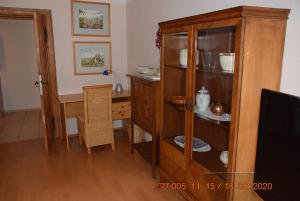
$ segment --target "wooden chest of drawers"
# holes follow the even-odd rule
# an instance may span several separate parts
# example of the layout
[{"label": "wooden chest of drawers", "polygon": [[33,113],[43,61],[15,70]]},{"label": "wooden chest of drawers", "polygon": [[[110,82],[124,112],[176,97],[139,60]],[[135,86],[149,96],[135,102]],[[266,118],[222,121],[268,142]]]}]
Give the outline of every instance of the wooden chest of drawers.
[{"label": "wooden chest of drawers", "polygon": [[[151,153],[152,170],[152,175],[155,179],[156,175],[156,165],[158,162],[158,154],[159,136],[158,132],[159,126],[158,112],[159,88],[160,81],[156,81],[148,80],[138,76],[132,75],[128,75],[131,79],[131,115],[132,135],[131,139],[134,139],[133,132],[133,125],[136,124],[145,131],[152,135],[152,146],[145,146],[145,148],[150,147],[153,149],[149,151],[142,151]],[[133,146],[132,149],[133,152]]]}]

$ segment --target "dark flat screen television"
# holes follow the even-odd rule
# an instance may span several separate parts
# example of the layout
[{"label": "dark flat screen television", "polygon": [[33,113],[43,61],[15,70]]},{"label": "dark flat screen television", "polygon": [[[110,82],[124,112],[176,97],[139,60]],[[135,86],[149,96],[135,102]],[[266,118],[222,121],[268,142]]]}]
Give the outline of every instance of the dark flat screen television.
[{"label": "dark flat screen television", "polygon": [[265,89],[262,89],[261,100],[259,126],[256,160],[254,180],[255,184],[269,183],[271,186],[265,189],[261,188],[255,190],[264,201],[293,201],[300,200],[300,117],[300,98],[295,96],[290,95]]}]

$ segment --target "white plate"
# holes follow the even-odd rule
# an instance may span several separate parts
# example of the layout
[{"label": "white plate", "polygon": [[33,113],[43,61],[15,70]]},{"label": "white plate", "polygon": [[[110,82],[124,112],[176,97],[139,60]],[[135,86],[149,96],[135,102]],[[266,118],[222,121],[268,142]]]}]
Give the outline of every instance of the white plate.
[{"label": "white plate", "polygon": [[[193,151],[200,152],[207,152],[211,150],[211,146],[202,140],[198,138],[195,138],[194,136],[193,141]],[[180,135],[182,136],[177,136],[174,138],[174,142],[179,146],[183,148],[185,147],[185,136]]]},{"label": "white plate", "polygon": [[214,120],[219,121],[230,122],[231,120],[231,115],[226,113],[222,114],[224,115],[218,116],[212,113],[210,108],[209,108],[205,111],[200,111],[198,107],[196,105],[194,111],[197,115],[201,116]]}]

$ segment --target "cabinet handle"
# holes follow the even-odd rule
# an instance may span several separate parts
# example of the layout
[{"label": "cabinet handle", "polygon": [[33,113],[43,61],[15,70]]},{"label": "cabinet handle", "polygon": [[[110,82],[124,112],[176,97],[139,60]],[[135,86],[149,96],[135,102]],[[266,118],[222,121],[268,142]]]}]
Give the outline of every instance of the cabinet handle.
[{"label": "cabinet handle", "polygon": [[185,109],[183,110],[193,110],[194,108],[192,102],[188,102],[190,103],[186,103],[183,108]]},{"label": "cabinet handle", "polygon": [[192,102],[189,102],[188,104],[189,110],[193,110],[194,108],[194,106]]}]

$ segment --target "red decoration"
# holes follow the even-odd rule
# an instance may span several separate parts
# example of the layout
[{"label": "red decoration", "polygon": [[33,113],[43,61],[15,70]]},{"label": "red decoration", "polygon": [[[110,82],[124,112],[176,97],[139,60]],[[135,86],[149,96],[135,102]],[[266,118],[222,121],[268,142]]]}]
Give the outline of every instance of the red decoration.
[{"label": "red decoration", "polygon": [[161,46],[161,36],[160,29],[158,29],[158,31],[156,33],[156,37],[155,44],[157,48],[160,48]]}]

